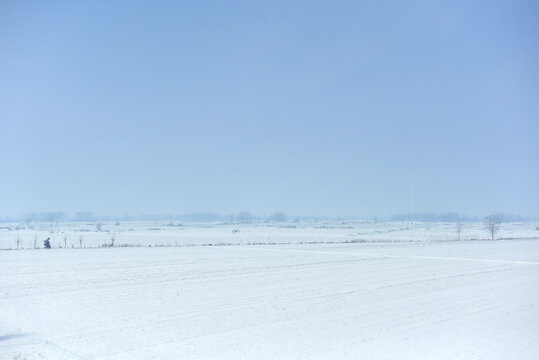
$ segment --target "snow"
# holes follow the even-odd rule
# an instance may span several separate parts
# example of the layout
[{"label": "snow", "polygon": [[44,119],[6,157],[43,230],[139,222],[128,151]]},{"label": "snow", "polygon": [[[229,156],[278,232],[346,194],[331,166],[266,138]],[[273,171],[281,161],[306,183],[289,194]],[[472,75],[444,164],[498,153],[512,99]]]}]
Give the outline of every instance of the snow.
[{"label": "snow", "polygon": [[[359,359],[537,359],[539,354],[539,240],[534,239],[532,225],[514,226],[508,233],[530,236],[526,239],[487,241],[444,241],[442,225],[431,225],[433,238],[441,236],[441,241],[424,240],[419,234],[427,234],[419,230],[401,231],[415,234],[398,241],[397,231],[385,232],[382,226],[371,231],[383,231],[375,242],[306,244],[309,233],[317,239],[340,240],[355,239],[363,229],[266,228],[272,242],[291,242],[279,245],[246,245],[254,241],[245,234],[264,235],[264,226],[240,226],[242,238],[235,238],[229,227],[220,226],[187,230],[162,230],[162,235],[191,230],[190,241],[200,244],[227,239],[237,239],[234,246],[196,246],[100,248],[0,251],[0,359]],[[136,233],[157,240],[154,230],[144,230],[140,224]],[[391,241],[379,242],[391,232]]]},{"label": "snow", "polygon": [[[65,238],[67,247],[79,247],[81,236],[84,247],[98,247],[111,242],[112,236],[116,246],[185,246],[209,244],[268,244],[350,242],[398,242],[453,241],[458,239],[455,223],[389,222],[378,223],[366,222],[275,224],[175,224],[164,222],[128,222],[119,224],[112,222],[102,224],[101,231],[97,231],[96,223],[59,223],[6,224],[0,227],[0,249],[17,249],[17,239],[21,240],[18,248],[33,249],[35,238],[37,247],[42,248],[44,239],[50,238],[52,248],[63,247]],[[539,224],[531,222],[502,223],[496,235],[496,239],[517,239],[530,238],[539,239]],[[490,240],[490,234],[482,222],[468,222],[463,224],[460,236],[460,240]]]}]

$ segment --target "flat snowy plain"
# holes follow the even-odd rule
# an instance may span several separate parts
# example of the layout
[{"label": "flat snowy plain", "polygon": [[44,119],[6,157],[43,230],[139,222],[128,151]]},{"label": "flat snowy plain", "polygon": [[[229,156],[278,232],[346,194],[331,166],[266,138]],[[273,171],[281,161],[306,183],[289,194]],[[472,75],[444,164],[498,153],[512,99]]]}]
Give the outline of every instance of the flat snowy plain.
[{"label": "flat snowy plain", "polygon": [[[472,240],[453,241],[454,230],[448,225],[444,236],[444,225],[428,225],[433,231],[430,237],[413,229],[415,236],[397,236],[397,231],[376,233],[393,238],[373,242],[306,244],[307,232],[315,239],[347,240],[369,238],[359,229],[312,229],[305,231],[277,228],[269,232],[246,226],[241,228],[242,238],[230,246],[206,246],[75,248],[0,251],[0,359],[351,359],[539,359],[539,240],[532,237],[537,231],[530,225],[524,230],[509,230],[529,238],[496,241]],[[250,245],[249,234],[271,234],[273,240],[287,238],[290,244],[272,245]],[[214,228],[196,238],[194,229],[190,242],[222,230]],[[13,231],[0,244],[13,246]],[[144,230],[133,230],[139,240],[143,238]],[[156,241],[155,229],[145,233]],[[227,227],[221,234],[233,234]],[[407,229],[400,224],[395,229]]]}]

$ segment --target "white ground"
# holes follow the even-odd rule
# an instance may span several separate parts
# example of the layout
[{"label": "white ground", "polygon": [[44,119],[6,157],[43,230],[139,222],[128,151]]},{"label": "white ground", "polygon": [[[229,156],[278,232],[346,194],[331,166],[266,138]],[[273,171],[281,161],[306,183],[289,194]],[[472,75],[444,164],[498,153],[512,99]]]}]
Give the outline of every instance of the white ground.
[{"label": "white ground", "polygon": [[0,359],[329,359],[539,359],[539,240],[525,240],[376,243],[251,246],[247,245],[221,246],[161,247],[0,251]]},{"label": "white ground", "polygon": [[[44,239],[49,237],[53,248],[64,247],[64,238],[67,247],[79,247],[81,238],[83,247],[98,247],[111,242],[113,235],[117,246],[185,246],[207,244],[286,244],[342,242],[396,242],[411,241],[415,242],[446,241],[453,241],[458,239],[455,223],[389,222],[378,223],[360,222],[331,223],[263,224],[240,225],[234,224],[185,224],[178,226],[178,222],[173,224],[166,222],[129,222],[118,224],[111,222],[102,224],[101,231],[97,231],[96,223],[59,223],[4,224],[0,224],[0,249],[16,249],[19,239],[19,249],[32,249],[35,243],[38,248],[42,248]],[[539,239],[539,222],[502,223],[496,235],[497,239]],[[490,239],[490,235],[482,222],[467,222],[462,225],[460,240]]]}]

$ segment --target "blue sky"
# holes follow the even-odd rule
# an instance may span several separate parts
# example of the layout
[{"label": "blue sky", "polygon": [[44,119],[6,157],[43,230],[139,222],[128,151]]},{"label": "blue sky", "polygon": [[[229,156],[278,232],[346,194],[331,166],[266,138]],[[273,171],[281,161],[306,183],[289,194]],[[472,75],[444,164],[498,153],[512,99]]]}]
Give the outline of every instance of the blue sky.
[{"label": "blue sky", "polygon": [[539,4],[535,1],[467,1],[445,2],[423,1],[305,1],[111,2],[106,1],[44,2],[0,2],[0,200],[0,215],[13,215],[36,211],[90,211],[111,215],[211,211],[225,213],[247,210],[263,215],[278,210],[297,215],[386,215],[411,211],[411,184],[415,189],[415,211],[450,211],[479,216],[494,210],[539,217]]}]

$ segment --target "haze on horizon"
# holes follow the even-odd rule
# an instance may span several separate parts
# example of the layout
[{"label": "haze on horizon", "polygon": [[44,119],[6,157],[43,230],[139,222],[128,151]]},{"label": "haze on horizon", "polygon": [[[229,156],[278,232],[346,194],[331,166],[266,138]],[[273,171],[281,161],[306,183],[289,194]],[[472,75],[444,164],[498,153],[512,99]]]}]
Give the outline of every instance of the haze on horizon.
[{"label": "haze on horizon", "polygon": [[266,215],[277,210],[296,215],[363,216],[410,212],[454,212],[480,216],[494,210],[528,216],[539,216],[539,4],[535,1],[487,2],[482,1],[430,2],[329,1],[301,2],[282,1],[138,2],[118,1],[42,2],[3,1],[0,5],[0,216],[52,210],[71,212],[86,210],[107,215],[203,212],[232,213],[243,210]]}]

